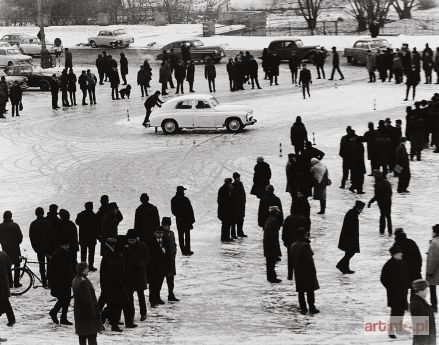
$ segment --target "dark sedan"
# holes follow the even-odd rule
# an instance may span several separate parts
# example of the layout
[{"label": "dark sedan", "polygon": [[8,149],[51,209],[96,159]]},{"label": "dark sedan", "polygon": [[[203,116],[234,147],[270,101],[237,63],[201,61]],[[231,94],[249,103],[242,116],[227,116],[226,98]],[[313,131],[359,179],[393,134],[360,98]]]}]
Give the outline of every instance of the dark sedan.
[{"label": "dark sedan", "polygon": [[39,87],[43,91],[50,91],[50,85],[49,81],[53,73],[45,70],[38,66],[31,65],[27,65],[13,66],[15,65],[5,68],[4,73],[8,76],[22,76],[27,78],[27,85],[30,87]]},{"label": "dark sedan", "polygon": [[205,61],[209,58],[213,60],[215,63],[219,63],[222,58],[226,56],[224,50],[219,46],[205,46],[200,40],[196,39],[190,39],[186,40],[182,40],[173,42],[166,45],[161,49],[162,53],[159,53],[156,58],[158,61],[163,59],[163,51],[169,53],[172,48],[180,59],[182,59],[181,47],[184,43],[190,50],[191,59],[198,61]]}]

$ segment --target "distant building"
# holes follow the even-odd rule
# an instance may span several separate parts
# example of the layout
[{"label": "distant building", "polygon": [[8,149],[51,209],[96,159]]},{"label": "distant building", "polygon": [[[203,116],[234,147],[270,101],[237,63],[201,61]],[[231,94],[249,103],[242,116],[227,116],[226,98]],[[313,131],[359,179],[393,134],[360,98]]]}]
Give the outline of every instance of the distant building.
[{"label": "distant building", "polygon": [[230,8],[232,8],[236,10],[244,10],[265,9],[270,9],[274,7],[278,7],[277,4],[280,1],[276,0],[230,0]]}]

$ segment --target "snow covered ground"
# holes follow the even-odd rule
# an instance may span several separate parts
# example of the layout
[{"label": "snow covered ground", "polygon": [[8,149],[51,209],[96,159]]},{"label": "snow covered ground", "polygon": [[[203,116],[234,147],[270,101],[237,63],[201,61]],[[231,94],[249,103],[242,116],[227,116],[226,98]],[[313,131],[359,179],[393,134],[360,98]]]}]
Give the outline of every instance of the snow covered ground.
[{"label": "snow covered ground", "polygon": [[[135,25],[127,25],[122,27],[135,38],[135,42],[129,47],[134,48],[147,48],[160,49],[163,45],[176,40],[196,37],[202,35],[202,24],[173,24],[165,26]],[[198,37],[207,45],[220,45],[229,50],[261,50],[266,47],[272,40],[282,38],[281,36],[277,36],[273,37],[267,36],[260,37],[256,36],[224,36],[219,35],[211,37]],[[78,45],[87,43],[87,38],[97,35],[99,31],[107,27],[93,26],[64,26],[60,27],[52,26],[45,29],[48,41],[53,42],[57,37],[62,40],[64,47],[72,47]],[[305,45],[321,45],[328,48],[335,46],[340,50],[352,46],[355,41],[368,36],[350,35],[338,36],[300,36]],[[397,36],[385,36],[394,48],[400,47],[402,43],[409,43],[410,47],[418,47],[418,49],[423,49],[425,43],[429,42],[431,47],[439,46],[439,36],[435,35],[417,36],[410,36],[401,35]],[[6,34],[15,33],[25,33],[36,36],[38,32],[38,27],[0,27],[0,37]],[[122,26],[111,26],[108,28],[119,28]]]},{"label": "snow covered ground", "polygon": [[[132,225],[141,192],[147,192],[162,216],[170,215],[170,201],[177,185],[184,185],[194,206],[197,221],[192,233],[194,257],[177,256],[176,294],[182,301],[148,311],[148,321],[139,324],[139,328],[116,334],[106,331],[98,337],[100,344],[324,344],[412,344],[408,335],[391,342],[386,334],[364,336],[362,328],[363,317],[387,315],[386,294],[379,281],[380,270],[389,257],[388,250],[394,239],[378,234],[378,207],[366,209],[360,220],[360,253],[352,259],[351,266],[357,273],[343,277],[334,266],[343,254],[336,248],[343,216],[357,198],[353,193],[337,188],[341,177],[341,161],[338,155],[338,143],[348,124],[361,133],[367,130],[367,122],[389,117],[393,119],[404,118],[403,87],[388,83],[366,84],[366,68],[342,66],[347,80],[335,83],[316,79],[311,88],[312,98],[303,100],[298,88],[291,86],[286,64],[281,66],[280,87],[270,87],[266,81],[262,81],[263,90],[248,90],[230,94],[224,63],[217,66],[218,77],[217,96],[220,101],[252,105],[259,123],[236,135],[220,131],[188,131],[171,137],[140,127],[144,112],[138,89],[134,87],[131,100],[111,101],[108,85],[97,89],[97,106],[79,106],[61,111],[50,111],[50,94],[37,91],[26,92],[23,101],[25,110],[20,118],[8,118],[0,122],[0,182],[2,186],[0,197],[1,212],[9,208],[26,236],[22,247],[25,255],[35,260],[27,235],[35,207],[55,203],[68,210],[74,218],[86,201],[93,200],[97,208],[100,194],[108,194],[119,206],[124,216],[118,232],[125,233]],[[321,313],[314,316],[300,316],[294,283],[287,281],[286,253],[276,269],[283,283],[274,286],[265,280],[265,266],[262,248],[262,232],[257,226],[257,200],[248,194],[245,230],[249,237],[231,244],[220,244],[220,224],[216,217],[216,194],[224,179],[236,171],[241,173],[246,190],[250,190],[256,156],[263,155],[273,170],[272,182],[287,214],[291,199],[285,191],[285,164],[289,146],[289,129],[297,115],[301,115],[310,133],[315,132],[317,147],[326,152],[325,159],[333,185],[329,188],[327,215],[317,216],[318,204],[312,200],[312,246],[321,288],[316,295],[316,303]],[[395,195],[393,209],[394,227],[403,227],[418,244],[422,253],[426,253],[432,225],[438,223],[439,206],[437,202],[439,157],[428,150],[423,153],[423,162],[412,162],[411,195]],[[73,327],[53,326],[47,313],[55,302],[47,291],[38,288],[11,300],[18,322],[12,329],[7,327],[4,315],[0,321],[0,337],[8,338],[11,345],[42,345],[77,344]],[[197,66],[195,89],[203,93],[208,92],[201,68]],[[421,84],[417,99],[431,97],[437,86]],[[373,196],[373,179],[366,176],[364,202]],[[98,273],[91,273],[91,279],[99,293]],[[158,89],[158,71],[154,70],[153,90]],[[279,142],[284,146],[283,157],[279,157]],[[134,71],[130,71],[130,82],[134,86]],[[391,176],[390,180],[395,189],[396,179]],[[161,295],[166,298],[166,284]],[[131,116],[127,122],[127,109]]]}]

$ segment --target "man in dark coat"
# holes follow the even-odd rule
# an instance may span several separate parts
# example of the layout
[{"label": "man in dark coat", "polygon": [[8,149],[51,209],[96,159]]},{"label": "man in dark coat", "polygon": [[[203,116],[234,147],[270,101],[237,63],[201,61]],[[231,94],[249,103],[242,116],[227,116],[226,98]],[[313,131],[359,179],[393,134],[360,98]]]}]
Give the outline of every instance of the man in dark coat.
[{"label": "man in dark coat", "polygon": [[150,82],[152,78],[152,69],[148,61],[148,59],[145,59],[143,63],[144,72],[146,77],[147,85],[148,89],[150,86]]},{"label": "man in dark coat", "polygon": [[51,225],[53,233],[49,254],[50,255],[59,247],[58,236],[60,232],[60,220],[58,216],[58,207],[56,204],[52,204],[49,206],[49,210],[45,218]]},{"label": "man in dark coat", "polygon": [[246,198],[246,194],[243,183],[242,183],[240,178],[240,174],[236,172],[233,173],[232,196],[234,211],[234,220],[232,225],[231,234],[232,239],[236,239],[239,237],[247,237],[243,231],[243,227],[245,215]]},{"label": "man in dark coat", "polygon": [[[118,235],[118,228],[119,220],[117,216],[118,212],[119,212],[117,204],[114,202],[108,204],[108,208],[106,208],[105,213],[102,217],[100,224],[100,229],[101,229],[100,233],[101,249],[100,253],[102,257],[105,252],[107,239],[110,238],[116,239]],[[99,216],[98,219],[99,221]]]},{"label": "man in dark coat", "polygon": [[[3,252],[7,254],[11,263],[15,269],[19,268],[20,264],[20,255],[21,257],[20,244],[22,243],[23,237],[21,230],[18,224],[12,220],[12,215],[11,211],[5,211],[3,215],[3,221],[0,225],[0,243],[2,247]],[[14,270],[14,287],[20,287],[21,285],[19,282],[20,274],[20,270]]]},{"label": "man in dark coat", "polygon": [[270,72],[269,77],[270,75],[270,86],[272,86],[274,80],[275,84],[275,85],[279,85],[278,82],[279,71],[279,67],[281,63],[281,59],[279,55],[276,53],[272,53],[272,56],[270,60]]},{"label": "man in dark coat", "polygon": [[4,114],[6,113],[6,105],[9,99],[8,85],[7,85],[5,76],[1,76],[0,79],[0,118],[5,118]]},{"label": "man in dark coat", "polygon": [[352,192],[357,192],[357,194],[364,194],[363,189],[364,179],[364,175],[366,171],[364,159],[364,152],[363,137],[356,136],[351,139],[352,141],[352,164],[351,169],[352,183],[349,189]]},{"label": "man in dark coat", "polygon": [[235,91],[235,87],[234,82],[235,78],[234,74],[235,72],[234,63],[232,58],[229,58],[229,60],[227,64],[226,63],[226,68],[228,75],[229,79],[229,83],[230,91]]},{"label": "man in dark coat", "polygon": [[103,327],[101,317],[101,312],[96,298],[95,291],[92,284],[87,277],[89,270],[86,263],[78,263],[76,270],[77,274],[73,280],[72,285],[74,304],[74,309],[75,329],[80,341],[80,345],[87,344],[87,339],[89,345],[97,344],[96,340],[97,334],[103,330]]},{"label": "man in dark coat", "polygon": [[209,58],[208,58],[206,62],[205,69],[205,79],[208,80],[209,89],[210,93],[215,92],[216,92],[215,82],[216,76],[216,69],[213,61]]},{"label": "man in dark coat", "polygon": [[103,63],[102,61],[103,67],[103,68],[105,75],[105,80],[103,81],[107,82],[109,77],[109,72],[110,64],[109,57],[106,52],[107,51],[102,51]]},{"label": "man in dark coat", "polygon": [[174,233],[171,229],[171,217],[163,217],[161,223],[161,229],[163,232],[163,247],[165,251],[166,255],[165,262],[166,260],[166,267],[164,271],[166,279],[168,290],[168,301],[172,302],[176,302],[181,301],[174,295],[174,278],[176,274],[176,268],[175,261],[177,250],[177,246],[175,241],[175,237]]},{"label": "man in dark coat", "polygon": [[344,257],[337,263],[336,267],[344,274],[351,274],[356,272],[350,270],[349,266],[350,260],[355,254],[360,252],[359,237],[359,215],[363,211],[365,204],[364,202],[357,200],[354,207],[347,212],[345,216],[339,240],[338,248],[346,253],[345,254]]},{"label": "man in dark coat", "polygon": [[19,106],[22,100],[22,90],[18,83],[18,81],[14,81],[13,85],[10,88],[9,97],[11,102],[12,112],[12,117],[17,116],[19,116],[20,106]]},{"label": "man in dark coat", "polygon": [[103,82],[105,74],[105,70],[104,59],[102,55],[103,54],[98,54],[98,56],[95,63],[96,65],[99,77],[99,85],[103,85],[104,84]]},{"label": "man in dark coat", "polygon": [[120,54],[120,72],[122,77],[123,83],[123,85],[127,85],[127,81],[126,76],[128,73],[128,61],[124,53],[122,51]]},{"label": "man in dark coat", "polygon": [[400,138],[400,144],[396,150],[395,163],[395,176],[399,177],[398,182],[397,193],[408,193],[407,187],[409,186],[411,176],[410,171],[410,164],[408,155],[405,146],[406,142],[406,138]]},{"label": "man in dark coat", "polygon": [[[416,321],[416,317],[422,317],[424,318],[428,317],[428,332],[427,334],[420,334],[415,332],[413,336],[413,345],[436,345],[436,329],[434,313],[431,307],[426,300],[428,292],[428,282],[422,279],[419,279],[412,282],[413,293],[414,292],[411,296],[410,301],[410,311],[412,318],[413,327],[416,331],[417,326],[419,322],[419,318]],[[423,330],[426,332],[427,330]]]},{"label": "man in dark coat", "polygon": [[371,21],[369,25],[369,30],[372,38],[376,38],[379,34],[379,29],[380,27],[377,21],[375,19]]},{"label": "man in dark coat", "polygon": [[368,125],[368,131],[365,132],[363,136],[363,141],[367,143],[367,157],[370,162],[371,168],[371,174],[368,176],[372,176],[372,172],[377,169],[379,168],[376,161],[376,140],[378,136],[378,131],[374,129],[374,125],[373,122],[369,122]]},{"label": "man in dark coat", "polygon": [[351,168],[352,170],[353,148],[353,143],[352,139],[356,136],[354,129],[353,131],[350,125],[346,129],[346,134],[341,138],[340,145],[339,156],[342,157],[343,163],[343,174],[341,183],[340,188],[344,188],[350,172],[351,172],[351,180],[352,176]]},{"label": "man in dark coat", "polygon": [[408,266],[410,282],[411,282],[422,277],[421,273],[422,263],[422,257],[420,253],[419,249],[416,243],[412,239],[408,239],[406,234],[401,227],[400,228],[395,229],[395,244],[401,248],[403,254],[403,258],[406,262]]},{"label": "man in dark coat", "polygon": [[383,175],[379,170],[376,170],[372,173],[375,177],[374,193],[374,197],[370,200],[368,204],[368,208],[370,208],[371,204],[377,201],[380,211],[380,215],[379,228],[380,234],[384,234],[387,220],[387,226],[389,235],[393,234],[392,233],[391,207],[392,203],[392,188],[390,183]]},{"label": "man in dark coat", "polygon": [[258,64],[254,57],[251,55],[248,62],[248,68],[250,79],[251,79],[252,89],[254,89],[256,82],[256,85],[258,89],[262,89],[259,84],[258,77]]},{"label": "man in dark coat", "polygon": [[404,101],[408,101],[408,98],[409,94],[411,88],[412,90],[412,100],[414,100],[416,95],[416,88],[420,81],[420,74],[419,72],[413,64],[410,69],[408,69],[406,73],[407,74],[406,85],[406,96],[404,100]]},{"label": "man in dark coat", "polygon": [[70,213],[62,208],[59,213],[60,217],[60,230],[59,234],[60,242],[61,244],[61,238],[68,238],[69,242],[69,253],[71,254],[73,262],[73,267],[75,267],[77,260],[77,253],[79,250],[78,233],[76,225],[70,220]]},{"label": "man in dark coat", "polygon": [[126,283],[128,292],[131,316],[131,319],[134,319],[135,311],[133,294],[136,292],[138,297],[140,312],[140,321],[145,321],[147,316],[147,312],[144,291],[147,287],[147,267],[150,261],[150,255],[148,247],[145,243],[139,241],[136,233],[134,229],[130,229],[127,233],[127,244],[124,249],[123,256],[125,260],[126,274]]},{"label": "man in dark coat", "polygon": [[257,198],[261,199],[265,193],[267,187],[270,183],[271,176],[271,172],[270,165],[264,161],[264,159],[261,155],[257,159],[257,163],[254,168],[253,184],[250,194],[257,196]]},{"label": "man in dark coat", "polygon": [[317,48],[315,58],[315,63],[317,71],[318,76],[317,79],[321,79],[321,76],[324,80],[325,79],[325,75],[324,66],[327,55],[328,54],[326,49],[323,47],[321,47],[319,51]]},{"label": "man in dark coat", "polygon": [[[68,308],[70,304],[72,280],[74,276],[74,264],[72,260],[72,256],[69,250],[70,237],[66,236],[60,236],[60,246],[53,254],[51,260],[51,277],[50,284],[52,296],[57,298],[57,301],[54,307],[50,310],[49,314],[53,322],[56,324],[72,325],[72,323],[68,321],[67,316]],[[61,309],[61,318],[58,320],[57,314]]]},{"label": "man in dark coat", "polygon": [[230,241],[233,239],[230,237],[231,233],[231,228],[234,222],[234,207],[233,202],[232,191],[233,187],[231,178],[225,178],[223,186],[219,187],[217,199],[218,209],[217,215],[222,224],[221,227],[221,241],[224,242]]},{"label": "man in dark coat", "polygon": [[156,91],[154,94],[147,98],[147,99],[144,104],[146,111],[146,115],[144,120],[142,124],[143,126],[147,127],[147,126],[149,122],[149,118],[153,107],[157,106],[160,108],[162,103],[164,103],[159,97],[161,93],[160,91]]},{"label": "man in dark coat", "polygon": [[183,43],[181,46],[181,51],[183,62],[186,63],[190,60],[191,60],[190,46],[186,45],[188,44]]},{"label": "man in dark coat", "polygon": [[297,197],[297,185],[298,175],[300,171],[298,162],[297,161],[297,155],[292,153],[288,154],[288,161],[286,165],[286,177],[287,181],[286,192],[290,193],[290,194],[293,199]]},{"label": "man in dark coat", "polygon": [[181,93],[184,94],[184,89],[183,87],[184,81],[186,77],[186,69],[185,64],[184,66],[182,61],[175,66],[175,78],[177,83],[177,87],[176,94],[179,94],[181,89]]},{"label": "man in dark coat", "polygon": [[86,103],[86,100],[88,88],[88,84],[87,75],[85,70],[84,69],[78,79],[78,82],[83,95],[82,100],[82,105],[88,105],[88,103]]},{"label": "man in dark coat", "polygon": [[189,89],[191,93],[193,93],[195,92],[193,88],[195,73],[195,67],[194,60],[190,60],[189,64],[187,65],[186,76],[186,80],[189,84]]},{"label": "man in dark coat", "polygon": [[306,314],[308,311],[307,305],[305,301],[305,292],[306,294],[310,314],[316,314],[320,312],[315,306],[315,295],[314,291],[319,289],[319,285],[316,274],[316,269],[314,263],[313,256],[314,254],[310,246],[309,231],[304,228],[299,228],[297,241],[294,242],[288,249],[289,253],[288,266],[288,279],[291,281],[294,273],[296,288],[298,295],[301,314]]},{"label": "man in dark coat", "polygon": [[90,103],[91,104],[97,104],[96,102],[96,98],[95,91],[97,80],[96,76],[92,73],[90,69],[87,69],[86,75],[87,83],[87,89],[89,97]]},{"label": "man in dark coat", "polygon": [[289,249],[292,244],[298,239],[298,229],[303,228],[310,230],[310,225],[307,219],[304,215],[300,214],[298,209],[294,208],[289,216],[286,217],[283,225],[282,234],[282,240],[284,245],[287,249],[287,254],[289,257]]},{"label": "man in dark coat", "polygon": [[8,321],[7,326],[14,326],[16,319],[11,305],[9,299],[11,295],[10,292],[10,286],[12,286],[12,278],[11,263],[8,256],[4,251],[0,251],[0,316],[5,313],[7,317]]},{"label": "man in dark coat", "polygon": [[302,64],[302,70],[300,71],[299,78],[299,86],[302,86],[303,99],[305,99],[306,98],[305,91],[307,92],[309,98],[310,96],[309,85],[312,84],[311,71],[306,68],[306,64]]},{"label": "man in dark coat", "polygon": [[289,60],[289,68],[291,73],[292,81],[293,84],[297,84],[298,70],[298,69],[300,65],[300,61],[298,57],[295,52],[293,52],[290,57]]},{"label": "man in dark coat", "polygon": [[169,267],[169,256],[164,241],[164,232],[162,228],[158,227],[155,231],[152,239],[149,246],[150,251],[151,259],[148,271],[148,279],[150,286],[149,300],[152,308],[165,303],[160,297],[160,293],[166,273]]},{"label": "man in dark coat", "polygon": [[279,213],[278,215],[279,219],[280,227],[283,223],[284,218],[282,206],[281,201],[274,193],[274,188],[271,184],[266,187],[266,192],[260,201],[258,211],[258,225],[263,228],[269,216],[269,209],[272,205],[278,207]]},{"label": "man in dark coat", "polygon": [[171,213],[175,216],[178,234],[179,245],[183,256],[190,256],[194,253],[191,250],[190,236],[190,232],[193,227],[195,220],[193,208],[189,199],[185,196],[185,192],[186,188],[182,186],[178,186],[176,191],[176,195],[171,199]]},{"label": "man in dark coat", "polygon": [[340,75],[340,80],[343,80],[344,78],[344,77],[340,69],[340,60],[339,55],[336,49],[336,47],[332,47],[333,57],[332,63],[333,67],[330,79],[327,79],[332,81],[334,78],[335,71],[337,71]]},{"label": "man in dark coat", "polygon": [[65,48],[65,69],[73,68],[72,58],[72,54],[69,48]]},{"label": "man in dark coat", "polygon": [[33,249],[37,255],[37,259],[39,263],[39,270],[43,287],[47,287],[46,264],[49,261],[48,256],[51,256],[53,252],[52,250],[53,246],[53,237],[54,233],[53,228],[51,224],[44,216],[44,208],[38,207],[35,211],[36,219],[30,224],[29,233],[29,237]]},{"label": "man in dark coat", "polygon": [[174,48],[171,48],[170,51],[169,55],[169,59],[170,73],[169,82],[172,88],[173,83],[172,79],[172,75],[174,71],[178,65],[179,64],[179,60],[178,56],[175,52]]},{"label": "man in dark coat", "polygon": [[141,193],[140,199],[141,205],[139,205],[135,212],[134,229],[140,241],[148,245],[148,247],[154,236],[154,233],[160,225],[160,221],[159,214],[157,207],[149,202],[149,197],[147,193]]},{"label": "man in dark coat", "polygon": [[[389,251],[392,256],[383,266],[380,279],[387,292],[387,306],[391,308],[391,312],[390,321],[391,325],[395,325],[403,319],[404,313],[408,306],[407,299],[408,289],[410,285],[407,266],[405,261],[402,258],[402,252],[401,248],[397,246],[392,246]],[[389,338],[396,338],[395,331],[394,329],[389,329]]]},{"label": "man in dark coat", "polygon": [[280,220],[280,216],[281,212],[277,206],[270,206],[268,212],[268,217],[265,222],[263,226],[264,233],[263,234],[263,242],[264,256],[266,259],[266,268],[267,280],[272,283],[279,283],[282,281],[277,278],[275,267],[276,263],[282,255],[281,253],[279,241],[279,231],[282,224]]},{"label": "man in dark coat", "polygon": [[99,228],[98,219],[96,215],[93,210],[93,202],[86,202],[84,206],[86,210],[84,210],[77,215],[75,222],[79,228],[79,242],[81,254],[81,262],[86,262],[87,258],[87,250],[88,252],[88,266],[90,271],[94,271],[98,270],[94,266],[95,248],[99,234]]},{"label": "man in dark coat", "polygon": [[147,87],[148,83],[144,67],[142,64],[140,67],[140,69],[137,74],[137,83],[140,87],[141,91],[141,97],[148,96],[148,92]]},{"label": "man in dark coat", "polygon": [[58,100],[59,86],[59,82],[57,77],[56,74],[53,74],[49,82],[50,86],[51,93],[52,99],[52,109],[54,109],[55,110],[60,108],[58,105]]}]

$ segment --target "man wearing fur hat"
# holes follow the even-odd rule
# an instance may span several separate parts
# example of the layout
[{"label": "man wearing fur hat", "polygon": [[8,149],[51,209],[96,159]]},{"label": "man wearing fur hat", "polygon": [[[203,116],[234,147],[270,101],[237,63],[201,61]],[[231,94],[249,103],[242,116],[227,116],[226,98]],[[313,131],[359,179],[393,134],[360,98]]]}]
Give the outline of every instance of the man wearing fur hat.
[{"label": "man wearing fur hat", "polygon": [[428,282],[422,278],[417,280],[413,281],[412,285],[413,293],[410,300],[410,311],[412,318],[412,322],[415,328],[417,321],[413,317],[428,317],[428,334],[417,334],[416,331],[413,335],[413,345],[436,345],[436,333],[434,313],[431,307],[426,300],[428,292]]}]

